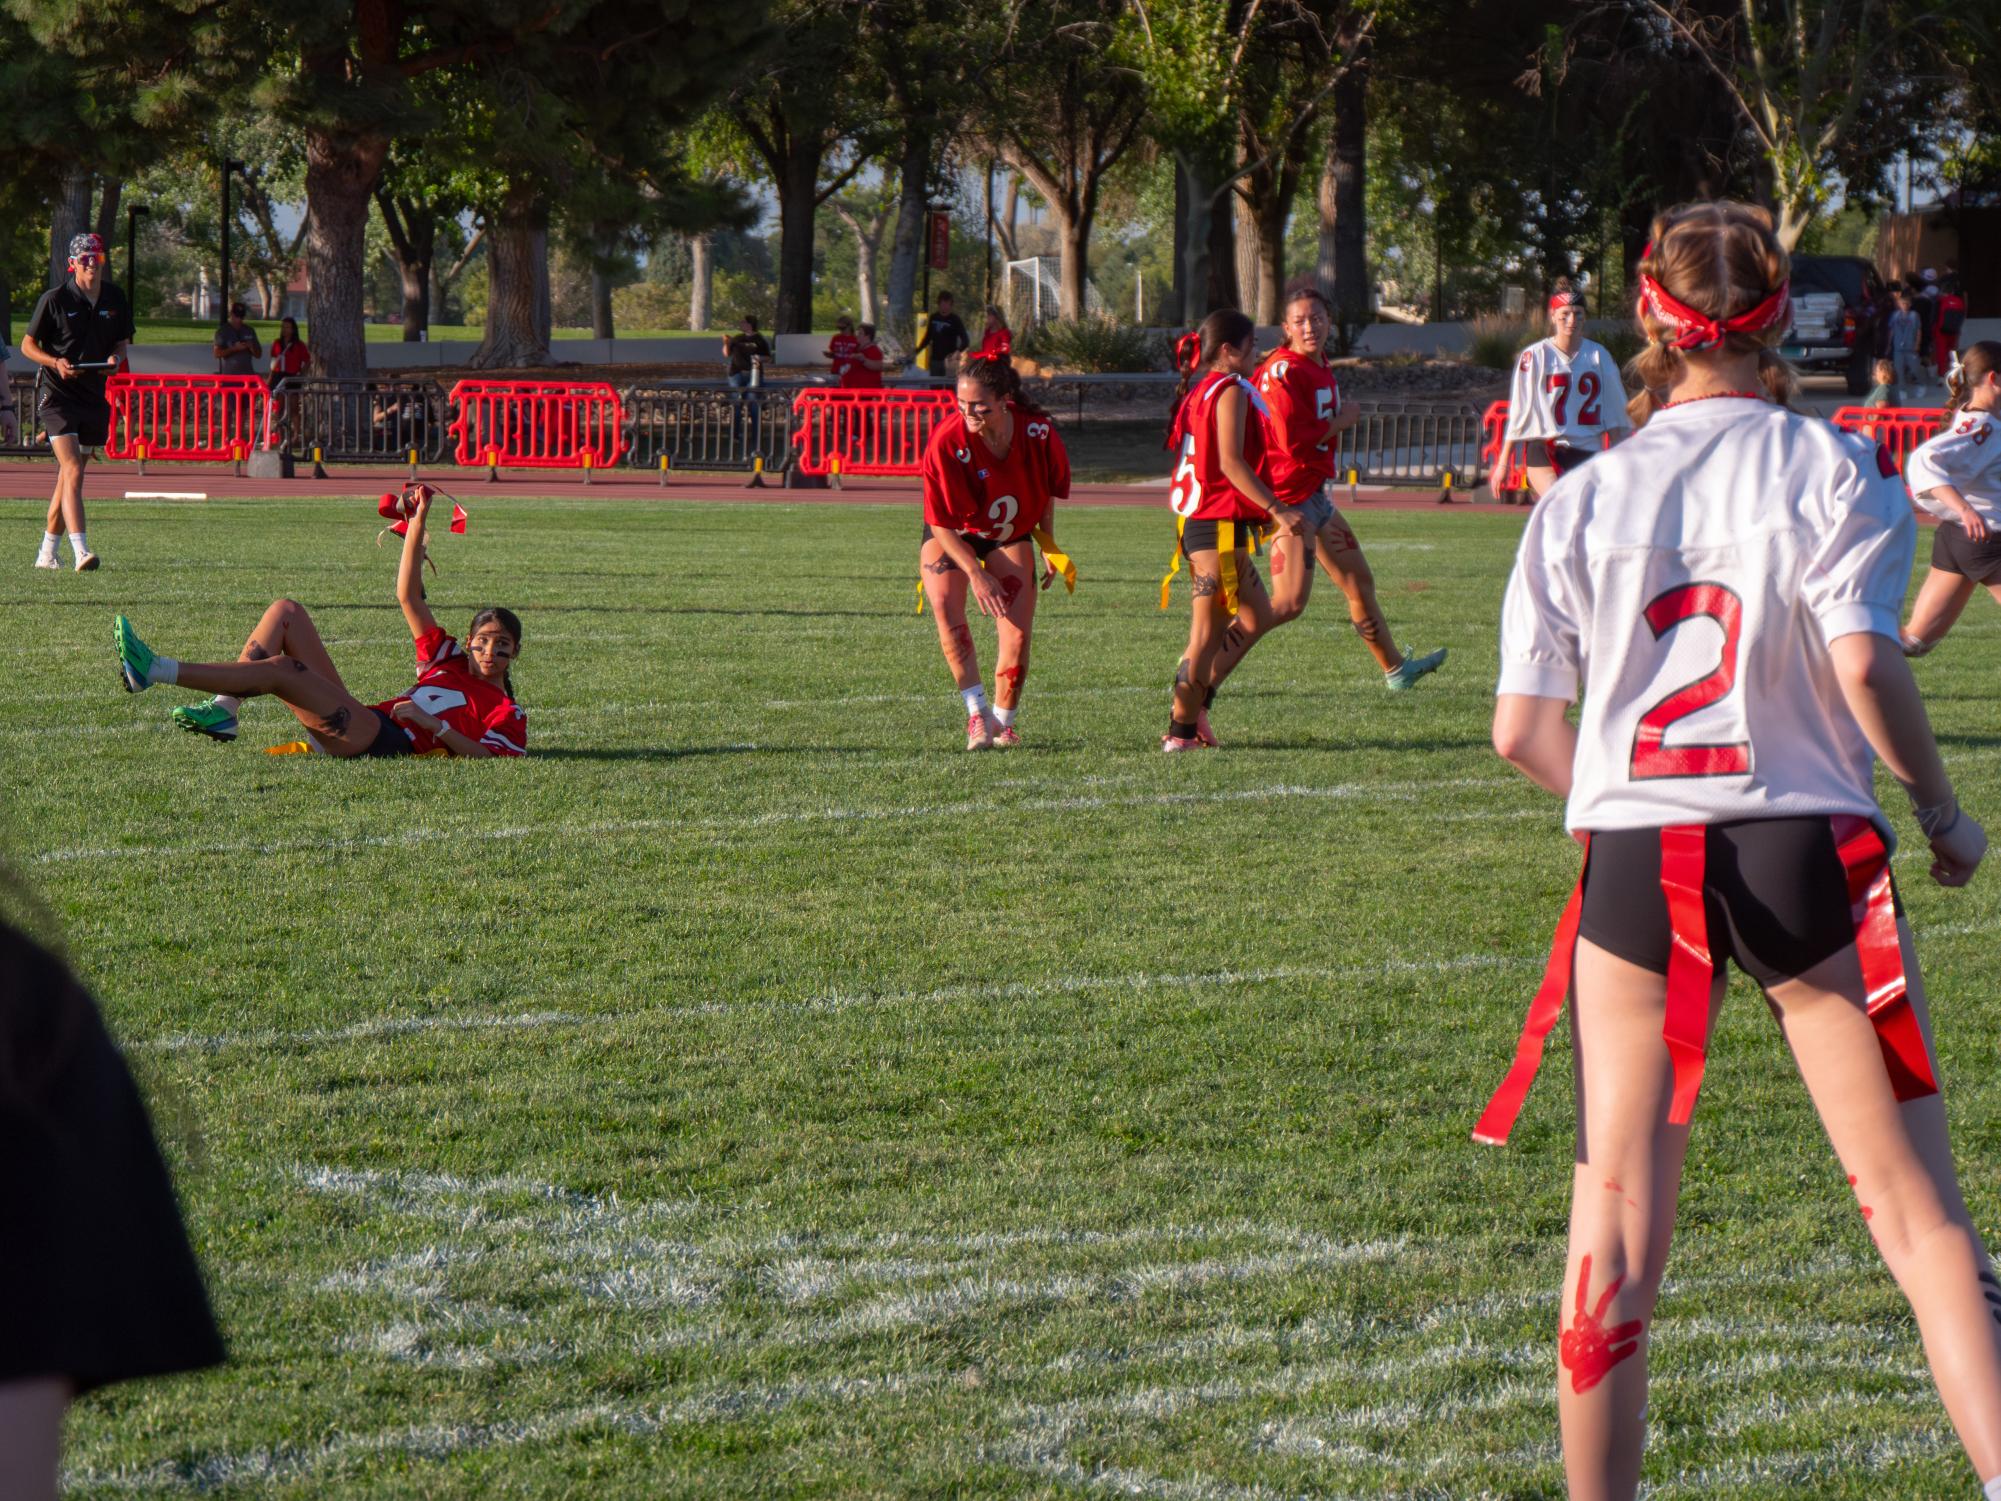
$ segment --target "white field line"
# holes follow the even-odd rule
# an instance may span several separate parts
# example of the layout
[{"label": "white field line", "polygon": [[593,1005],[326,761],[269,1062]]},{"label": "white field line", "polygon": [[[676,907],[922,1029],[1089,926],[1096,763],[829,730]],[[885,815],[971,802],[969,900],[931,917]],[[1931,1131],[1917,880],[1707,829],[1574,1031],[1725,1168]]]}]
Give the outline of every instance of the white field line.
[{"label": "white field line", "polygon": [[635,1021],[772,1012],[824,1016],[856,1010],[1018,1000],[1121,991],[1143,993],[1158,989],[1436,975],[1488,969],[1527,968],[1542,962],[1541,957],[1475,953],[1432,960],[1387,960],[1351,966],[1284,966],[1245,970],[1069,976],[989,985],[960,984],[926,991],[840,992],[794,1000],[774,998],[743,1003],[708,1002],[679,1006],[621,1008],[602,1012],[547,1010],[513,1013],[374,1018],[338,1027],[211,1033],[177,1033],[124,1042],[127,1050],[151,1052],[213,1052],[236,1047],[312,1047],[438,1032],[515,1031],[613,1026]]},{"label": "white field line", "polygon": [[1315,786],[1280,784],[1250,789],[1011,800],[986,799],[902,806],[797,808],[702,819],[664,817],[568,824],[407,830],[392,834],[278,841],[225,841],[201,844],[75,847],[46,851],[26,858],[31,865],[140,858],[159,859],[281,854],[511,841],[542,838],[573,843],[601,837],[642,833],[739,835],[760,828],[966,818],[975,815],[1097,811],[1133,807],[1168,807],[1292,800],[1347,801],[1364,798],[1403,802],[1453,787],[1511,785],[1498,779],[1356,783]]}]

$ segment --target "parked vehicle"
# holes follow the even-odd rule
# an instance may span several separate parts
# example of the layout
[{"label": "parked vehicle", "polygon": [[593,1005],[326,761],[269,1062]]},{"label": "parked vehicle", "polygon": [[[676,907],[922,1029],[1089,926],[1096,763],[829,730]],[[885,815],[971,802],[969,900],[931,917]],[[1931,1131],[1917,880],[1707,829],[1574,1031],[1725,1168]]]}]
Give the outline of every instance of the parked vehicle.
[{"label": "parked vehicle", "polygon": [[1791,275],[1793,322],[1783,342],[1781,353],[1800,368],[1843,374],[1848,395],[1863,396],[1871,387],[1871,367],[1879,348],[1888,349],[1884,326],[1889,301],[1873,262],[1859,256],[1794,256]]}]

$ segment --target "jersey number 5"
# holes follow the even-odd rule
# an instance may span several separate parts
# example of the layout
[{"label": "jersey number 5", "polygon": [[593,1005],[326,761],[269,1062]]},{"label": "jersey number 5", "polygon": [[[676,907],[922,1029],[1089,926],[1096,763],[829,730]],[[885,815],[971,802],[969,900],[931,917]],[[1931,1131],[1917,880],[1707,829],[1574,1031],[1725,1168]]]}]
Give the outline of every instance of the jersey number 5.
[{"label": "jersey number 5", "polygon": [[[1599,392],[1601,383],[1595,373],[1587,371],[1578,375],[1576,389],[1581,405],[1576,419],[1580,426],[1597,426],[1600,420]],[[1567,373],[1552,373],[1547,377],[1546,386],[1548,391],[1554,394],[1554,419],[1559,428],[1567,426],[1567,411],[1571,378]]]},{"label": "jersey number 5", "polygon": [[1673,723],[1727,696],[1734,687],[1742,621],[1742,600],[1729,586],[1714,582],[1693,582],[1667,590],[1649,603],[1642,614],[1657,641],[1677,625],[1698,618],[1712,619],[1722,628],[1723,640],[1719,664],[1706,675],[1668,694],[1643,713],[1636,728],[1630,762],[1630,775],[1633,780],[1741,774],[1750,771],[1750,742],[1666,746],[1663,739]]},{"label": "jersey number 5", "polygon": [[1199,507],[1202,496],[1202,486],[1195,474],[1194,451],[1194,440],[1192,435],[1184,439],[1183,458],[1173,474],[1169,497],[1171,509],[1182,518],[1191,517]]}]

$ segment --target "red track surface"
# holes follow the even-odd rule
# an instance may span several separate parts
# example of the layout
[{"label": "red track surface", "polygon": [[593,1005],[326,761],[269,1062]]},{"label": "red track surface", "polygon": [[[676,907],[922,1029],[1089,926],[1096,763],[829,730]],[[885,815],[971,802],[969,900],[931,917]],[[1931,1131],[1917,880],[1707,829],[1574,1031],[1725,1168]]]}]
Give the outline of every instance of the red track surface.
[{"label": "red track surface", "polygon": [[[783,489],[775,476],[767,476],[764,489],[750,489],[743,477],[676,475],[663,487],[655,476],[626,472],[601,475],[591,483],[550,473],[505,472],[498,482],[488,482],[480,472],[444,467],[420,471],[423,478],[471,503],[491,497],[547,497],[571,499],[666,500],[749,503],[914,504],[918,496],[916,479],[855,479],[840,489]],[[225,466],[152,464],[143,478],[132,464],[100,461],[91,465],[85,477],[85,500],[118,500],[130,492],[200,493],[211,499],[281,497],[372,498],[403,483],[405,471],[391,467],[334,468],[323,481],[301,475],[291,480],[238,478]],[[1165,508],[1165,481],[1154,485],[1080,484],[1073,488],[1071,504]],[[0,464],[0,499],[47,500],[53,487],[54,464],[18,461]],[[1357,492],[1356,501],[1373,509],[1439,510],[1435,491],[1366,489]],[[1452,509],[1522,515],[1520,509],[1469,502],[1469,491],[1459,490]]]}]

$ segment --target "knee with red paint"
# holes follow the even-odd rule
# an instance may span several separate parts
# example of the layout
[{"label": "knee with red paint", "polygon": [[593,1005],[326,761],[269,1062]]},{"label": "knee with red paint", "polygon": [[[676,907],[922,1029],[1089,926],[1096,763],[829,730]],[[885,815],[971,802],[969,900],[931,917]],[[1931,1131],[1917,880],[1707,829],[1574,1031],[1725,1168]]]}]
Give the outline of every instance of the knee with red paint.
[{"label": "knee with red paint", "polygon": [[1585,1253],[1580,1257],[1570,1306],[1563,1311],[1558,1352],[1562,1375],[1574,1394],[1583,1395],[1598,1387],[1617,1367],[1638,1354],[1643,1344],[1645,1323],[1642,1317],[1620,1317],[1639,1306],[1638,1289],[1630,1282],[1623,1256]]},{"label": "knee with red paint", "polygon": [[1012,709],[1018,706],[1026,673],[1026,660],[1011,663],[1001,666],[996,673],[995,702],[999,707]]}]

